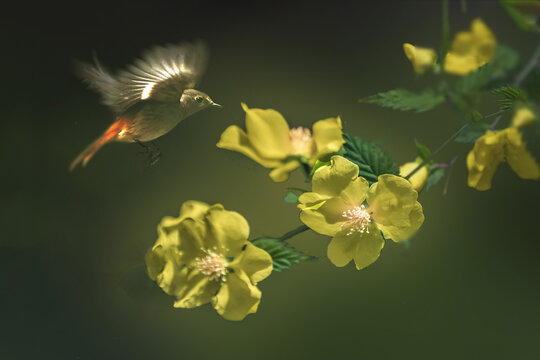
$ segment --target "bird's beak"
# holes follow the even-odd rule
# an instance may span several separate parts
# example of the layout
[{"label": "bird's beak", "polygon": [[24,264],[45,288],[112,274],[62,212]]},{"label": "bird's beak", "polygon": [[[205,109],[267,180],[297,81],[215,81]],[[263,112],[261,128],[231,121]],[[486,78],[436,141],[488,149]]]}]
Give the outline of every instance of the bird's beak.
[{"label": "bird's beak", "polygon": [[214,102],[211,104],[211,106],[219,109],[223,108],[223,106]]}]

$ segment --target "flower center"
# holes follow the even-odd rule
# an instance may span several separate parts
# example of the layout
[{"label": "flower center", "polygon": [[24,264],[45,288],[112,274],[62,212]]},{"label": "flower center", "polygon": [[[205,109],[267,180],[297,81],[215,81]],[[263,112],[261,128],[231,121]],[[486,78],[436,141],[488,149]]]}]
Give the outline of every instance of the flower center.
[{"label": "flower center", "polygon": [[202,249],[207,255],[201,258],[196,258],[195,264],[195,268],[200,271],[203,275],[208,276],[210,280],[216,280],[221,279],[225,281],[224,277],[227,272],[227,261],[225,257],[210,250]]},{"label": "flower center", "polygon": [[347,236],[355,232],[365,233],[369,233],[369,229],[368,226],[371,221],[371,217],[365,206],[361,205],[347,210],[342,213],[342,217],[347,220],[342,224],[342,228],[347,227],[348,229]]},{"label": "flower center", "polygon": [[312,149],[313,139],[310,131],[308,128],[298,127],[290,129],[289,134],[294,154],[298,155],[302,155],[308,157],[311,155]]}]

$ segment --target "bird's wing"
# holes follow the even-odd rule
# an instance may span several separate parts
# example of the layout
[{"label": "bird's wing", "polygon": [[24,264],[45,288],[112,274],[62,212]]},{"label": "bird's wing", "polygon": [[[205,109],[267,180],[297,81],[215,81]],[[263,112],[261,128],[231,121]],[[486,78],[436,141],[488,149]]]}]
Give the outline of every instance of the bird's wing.
[{"label": "bird's wing", "polygon": [[149,99],[166,102],[178,102],[184,90],[194,87],[205,70],[207,61],[207,48],[200,42],[191,44],[167,45],[163,47],[155,47],[143,54],[142,58],[137,60],[124,71],[119,73],[118,80],[121,84],[119,95],[116,99],[115,107],[122,112],[139,101]]},{"label": "bird's wing", "polygon": [[100,64],[95,55],[94,56],[94,64],[92,64],[81,62],[76,63],[76,73],[93,89],[100,93],[104,104],[114,108],[120,103],[120,95],[122,87],[122,84],[106,70]]}]

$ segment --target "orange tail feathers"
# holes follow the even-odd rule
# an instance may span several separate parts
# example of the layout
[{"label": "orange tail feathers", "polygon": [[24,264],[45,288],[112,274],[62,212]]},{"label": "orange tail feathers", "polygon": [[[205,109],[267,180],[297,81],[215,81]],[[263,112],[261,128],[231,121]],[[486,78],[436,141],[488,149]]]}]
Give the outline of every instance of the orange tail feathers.
[{"label": "orange tail feathers", "polygon": [[74,161],[70,164],[69,170],[72,171],[78,164],[82,163],[83,168],[87,163],[99,149],[107,143],[115,139],[124,132],[127,124],[127,121],[124,119],[119,119],[110,126],[104,134],[92,143],[76,157]]}]

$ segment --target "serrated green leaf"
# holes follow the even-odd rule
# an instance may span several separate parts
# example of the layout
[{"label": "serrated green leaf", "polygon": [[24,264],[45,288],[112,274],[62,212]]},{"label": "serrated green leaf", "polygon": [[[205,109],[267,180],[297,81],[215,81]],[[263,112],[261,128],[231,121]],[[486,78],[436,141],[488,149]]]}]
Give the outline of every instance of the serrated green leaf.
[{"label": "serrated green leaf", "polygon": [[490,125],[485,123],[478,122],[471,124],[458,135],[454,140],[455,142],[460,143],[474,143],[477,139],[485,134],[486,130],[490,129]]},{"label": "serrated green leaf", "polygon": [[284,270],[289,269],[294,265],[302,262],[317,259],[314,257],[306,255],[290,246],[285,242],[279,239],[270,237],[261,237],[252,241],[252,244],[268,252],[272,258],[273,264],[273,271],[280,272]]},{"label": "serrated green leaf", "polygon": [[403,89],[395,89],[386,92],[382,92],[359,100],[360,102],[378,105],[379,106],[389,108],[396,110],[407,111],[412,110],[418,112],[416,113],[427,111],[444,102],[445,100],[444,95],[436,93],[430,89],[425,90],[421,93],[416,93]]},{"label": "serrated green leaf", "polygon": [[294,204],[298,203],[298,197],[299,197],[295,192],[291,191],[287,191],[284,196],[283,199],[284,202],[290,204]]},{"label": "serrated green leaf", "polygon": [[423,161],[431,156],[431,150],[426,146],[422,144],[415,140],[415,141],[417,152],[418,157],[420,157]]},{"label": "serrated green leaf", "polygon": [[493,74],[495,68],[492,63],[488,63],[471,72],[464,76],[458,79],[455,83],[454,88],[457,93],[462,94],[470,94],[478,91],[483,89],[490,81]]},{"label": "serrated green leaf", "polygon": [[527,96],[525,92],[521,89],[510,85],[506,85],[495,89],[491,91],[492,94],[501,95],[505,98],[497,100],[500,110],[508,110],[514,107],[515,104],[519,102],[527,103]]},{"label": "serrated green leaf", "polygon": [[437,168],[430,171],[426,183],[426,191],[427,191],[432,187],[438,183],[444,177],[445,173],[445,168]]},{"label": "serrated green leaf", "polygon": [[343,133],[343,137],[345,141],[343,147],[345,150],[344,157],[356,164],[359,168],[359,176],[363,177],[371,184],[378,181],[378,176],[384,174],[391,174],[398,175],[398,168],[392,157],[382,150],[378,144],[368,141],[356,136],[347,133]]}]

